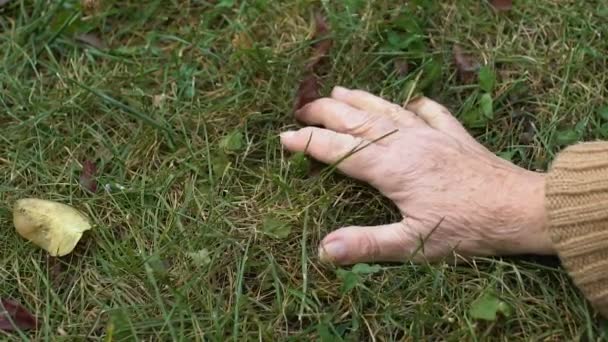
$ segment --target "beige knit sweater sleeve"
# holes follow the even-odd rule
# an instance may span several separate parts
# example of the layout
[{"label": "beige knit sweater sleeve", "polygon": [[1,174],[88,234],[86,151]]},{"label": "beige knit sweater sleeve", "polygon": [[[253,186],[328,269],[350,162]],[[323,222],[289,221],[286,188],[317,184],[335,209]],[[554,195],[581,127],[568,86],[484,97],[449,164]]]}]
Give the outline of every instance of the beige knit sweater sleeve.
[{"label": "beige knit sweater sleeve", "polygon": [[596,142],[576,145],[566,149],[559,154],[548,173],[546,187],[546,205],[549,222],[549,231],[564,266],[568,271],[576,284],[603,316],[608,317],[608,142]]}]

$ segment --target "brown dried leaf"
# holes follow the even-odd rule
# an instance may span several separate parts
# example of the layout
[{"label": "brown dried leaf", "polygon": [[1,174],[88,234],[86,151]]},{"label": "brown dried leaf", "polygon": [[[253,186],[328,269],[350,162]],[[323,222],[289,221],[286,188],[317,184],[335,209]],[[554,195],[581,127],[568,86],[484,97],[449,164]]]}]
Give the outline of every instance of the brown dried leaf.
[{"label": "brown dried leaf", "polygon": [[480,66],[471,55],[465,53],[459,45],[454,45],[453,50],[454,62],[456,66],[458,75],[460,81],[467,84],[472,83],[476,80],[477,72],[479,70]]},{"label": "brown dried leaf", "polygon": [[299,110],[307,104],[312,102],[320,98],[320,88],[321,86],[319,80],[316,75],[310,74],[302,80],[298,88],[295,106],[295,110]]},{"label": "brown dried leaf", "polygon": [[106,47],[105,43],[103,41],[97,34],[93,33],[83,33],[85,34],[80,34],[75,37],[76,40],[80,42],[88,45],[100,50],[105,49]]},{"label": "brown dried leaf", "polygon": [[154,94],[152,102],[154,107],[158,108],[162,107],[166,100],[168,96],[164,93],[156,95],[155,96]]},{"label": "brown dried leaf", "polygon": [[89,160],[85,160],[83,164],[83,169],[79,179],[81,185],[84,189],[94,193],[97,191],[97,182],[95,178],[97,171],[96,164]]},{"label": "brown dried leaf", "polygon": [[17,302],[11,299],[1,299],[0,312],[0,330],[11,332],[19,329],[22,330],[29,330],[37,328],[37,320],[30,312]]},{"label": "brown dried leaf", "polygon": [[250,49],[253,45],[253,43],[248,35],[244,32],[239,32],[234,35],[231,42],[233,47],[237,49]]},{"label": "brown dried leaf", "polygon": [[409,72],[409,65],[408,61],[404,58],[399,58],[395,60],[394,61],[394,67],[396,72],[398,76],[402,77],[406,76]]},{"label": "brown dried leaf", "polygon": [[294,106],[294,110],[298,110],[307,104],[319,98],[321,85],[319,75],[319,69],[326,58],[332,46],[333,41],[327,37],[330,32],[330,28],[323,15],[317,12],[314,17],[315,27],[313,38],[316,42],[312,46],[312,55],[306,67],[304,77],[299,86],[296,96],[296,100]]},{"label": "brown dried leaf", "polygon": [[512,9],[512,0],[491,0],[491,3],[494,8],[498,11],[508,11]]},{"label": "brown dried leaf", "polygon": [[330,28],[324,16],[320,13],[316,13],[314,17],[315,23],[315,31],[312,39],[316,41],[312,46],[312,51],[313,51],[311,59],[308,64],[308,69],[315,69],[323,60],[328,54],[333,44],[333,41],[327,37],[330,32]]},{"label": "brown dried leaf", "polygon": [[81,6],[85,14],[89,15],[93,15],[99,12],[101,8],[103,0],[81,0]]},{"label": "brown dried leaf", "polygon": [[64,279],[63,268],[61,263],[59,259],[55,257],[47,256],[47,266],[49,277],[54,288],[60,288],[61,284]]}]

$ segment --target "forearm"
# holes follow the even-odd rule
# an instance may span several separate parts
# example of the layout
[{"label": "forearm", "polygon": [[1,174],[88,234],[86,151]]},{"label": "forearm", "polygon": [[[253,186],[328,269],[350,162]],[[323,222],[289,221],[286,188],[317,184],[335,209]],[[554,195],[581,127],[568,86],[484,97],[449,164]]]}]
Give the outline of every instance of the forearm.
[{"label": "forearm", "polygon": [[576,284],[593,304],[604,316],[608,317],[608,141],[575,145],[565,150],[559,154],[546,178],[546,206],[548,221],[548,230],[560,258]]}]

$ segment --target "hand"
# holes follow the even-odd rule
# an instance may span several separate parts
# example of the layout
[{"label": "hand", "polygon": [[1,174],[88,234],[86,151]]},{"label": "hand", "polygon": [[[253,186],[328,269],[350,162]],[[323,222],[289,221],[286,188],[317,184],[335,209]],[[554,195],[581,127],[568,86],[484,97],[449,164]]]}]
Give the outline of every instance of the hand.
[{"label": "hand", "polygon": [[474,140],[446,108],[428,98],[419,98],[404,108],[363,91],[335,87],[330,98],[323,98],[309,104],[295,114],[301,122],[326,128],[308,127],[281,134],[281,142],[290,151],[301,151],[324,163],[332,164],[348,156],[336,166],[345,174],[369,183],[397,205],[405,219],[400,222],[374,227],[347,227],[336,230],[324,238],[319,249],[320,259],[340,264],[349,264],[374,261],[437,260],[457,254],[464,257],[515,254],[554,254],[553,247],[545,227],[544,190],[544,176],[518,167],[496,156]]}]

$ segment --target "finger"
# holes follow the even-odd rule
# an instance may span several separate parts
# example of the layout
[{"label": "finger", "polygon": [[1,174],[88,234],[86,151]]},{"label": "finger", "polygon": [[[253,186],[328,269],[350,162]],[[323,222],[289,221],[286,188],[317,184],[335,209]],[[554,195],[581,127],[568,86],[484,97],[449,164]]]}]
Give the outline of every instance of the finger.
[{"label": "finger", "polygon": [[378,146],[371,144],[365,140],[351,135],[339,133],[330,130],[314,127],[308,127],[295,131],[285,132],[281,134],[281,142],[285,148],[293,152],[303,152],[320,161],[327,164],[333,164],[338,162],[337,167],[339,170],[350,176],[361,180],[368,181],[366,176],[369,171],[371,165],[376,164],[376,159],[379,154],[377,151]]},{"label": "finger", "polygon": [[340,265],[346,265],[364,262],[378,262],[382,261],[391,262],[405,261],[410,256],[416,245],[416,240],[404,222],[397,223],[380,226],[368,227],[350,227],[342,228],[331,233],[324,238],[319,248],[319,256],[322,261],[330,262]]},{"label": "finger", "polygon": [[297,119],[310,125],[321,125],[331,130],[365,138],[369,140],[374,140],[389,133],[397,128],[394,122],[383,117],[371,114],[334,99],[328,98],[322,98],[307,105],[300,110],[296,112]]},{"label": "finger", "polygon": [[440,104],[426,97],[421,97],[410,103],[405,107],[414,112],[430,126],[452,137],[470,148],[483,154],[491,153],[484,147],[473,138],[459,121],[451,114],[449,110]]},{"label": "finger", "polygon": [[337,100],[364,111],[377,114],[386,117],[407,127],[423,124],[424,122],[420,119],[412,112],[403,108],[400,106],[364,91],[358,90],[351,90],[341,87],[335,87],[331,93],[331,97]]},{"label": "finger", "polygon": [[406,106],[407,109],[413,112],[430,126],[453,136],[469,137],[469,134],[459,121],[451,114],[449,110],[440,104],[426,97],[420,97]]}]

